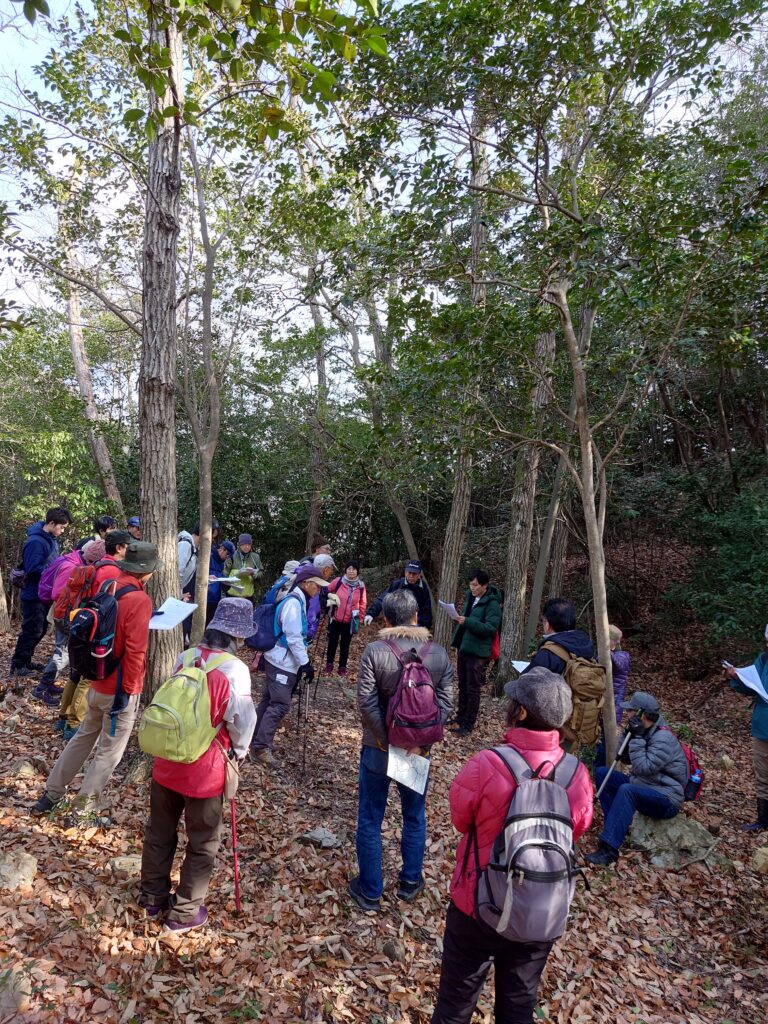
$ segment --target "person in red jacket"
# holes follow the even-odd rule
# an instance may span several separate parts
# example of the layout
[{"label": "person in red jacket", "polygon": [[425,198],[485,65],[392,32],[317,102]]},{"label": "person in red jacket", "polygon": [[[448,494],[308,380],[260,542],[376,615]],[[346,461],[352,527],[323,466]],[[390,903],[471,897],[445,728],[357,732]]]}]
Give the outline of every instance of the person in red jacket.
[{"label": "person in red jacket", "polygon": [[[227,756],[245,758],[256,724],[256,714],[251,694],[250,672],[246,664],[236,656],[237,642],[253,632],[253,605],[247,598],[224,598],[219,603],[199,648],[194,650],[193,666],[204,668],[208,659],[226,653],[232,657],[207,671],[211,725],[220,729],[205,753],[191,764],[154,757],[149,820],[146,827],[142,856],[140,905],[144,907],[148,917],[157,918],[167,913],[165,929],[176,934],[204,926],[209,913],[203,904],[209,885],[220,840]],[[178,841],[177,831],[182,812],[185,818],[187,847],[175,893],[171,892],[171,872]],[[176,670],[188,663],[182,654],[177,661]]]},{"label": "person in red jacket", "polygon": [[116,670],[101,680],[91,680],[87,696],[87,711],[78,731],[63,750],[47,780],[45,791],[32,808],[32,814],[43,814],[53,809],[63,798],[69,785],[81,769],[97,742],[97,749],[86,771],[77,800],[79,811],[86,811],[90,803],[95,803],[122,758],[133,728],[144,683],[149,624],[152,613],[152,601],[143,589],[160,562],[155,545],[144,542],[132,542],[128,548],[116,581],[116,589],[129,588],[119,599],[113,651],[119,660]]},{"label": "person in red jacket", "polygon": [[[494,841],[502,830],[516,784],[502,759],[490,749],[478,752],[459,772],[450,789],[450,805],[453,824],[462,834],[451,884],[451,902],[447,913],[439,991],[431,1024],[469,1024],[492,960],[495,967],[495,1024],[530,1024],[537,997],[538,983],[553,942],[514,942],[502,937],[475,916],[475,895],[478,871],[488,866]],[[534,771],[548,761],[558,762],[562,756],[560,730],[573,711],[570,690],[563,677],[539,666],[504,688],[510,698],[504,742],[520,752]],[[567,791],[575,840],[592,824],[593,790],[587,769],[581,763]],[[477,836],[478,862],[468,847],[473,831]]]},{"label": "person in red jacket", "polygon": [[349,559],[345,565],[345,573],[331,581],[328,587],[328,605],[334,609],[328,627],[328,643],[324,675],[332,674],[337,648],[340,644],[339,668],[338,675],[345,678],[351,639],[358,631],[367,610],[367,594],[365,585],[359,575],[360,563],[354,559]]}]

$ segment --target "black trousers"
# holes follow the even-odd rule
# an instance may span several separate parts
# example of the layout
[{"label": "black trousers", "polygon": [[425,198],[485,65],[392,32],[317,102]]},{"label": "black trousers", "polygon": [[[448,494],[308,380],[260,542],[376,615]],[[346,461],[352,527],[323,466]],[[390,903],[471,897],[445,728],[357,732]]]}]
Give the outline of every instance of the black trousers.
[{"label": "black trousers", "polygon": [[37,646],[44,636],[48,629],[47,616],[50,604],[36,599],[21,599],[22,619],[20,631],[11,661],[11,669],[20,669],[29,666]]},{"label": "black trousers", "polygon": [[495,1024],[531,1024],[533,1013],[537,1000],[539,981],[553,942],[514,943],[501,938],[490,928],[465,914],[451,903],[447,912],[439,988],[432,1024],[469,1024],[492,960],[495,968]]},{"label": "black trousers", "polygon": [[474,726],[479,712],[481,691],[486,681],[486,674],[489,659],[465,654],[459,651],[457,657],[457,668],[459,692],[459,700],[457,716],[458,723],[470,731]]},{"label": "black trousers", "polygon": [[340,670],[346,668],[351,641],[350,623],[337,622],[336,620],[332,620],[329,624],[328,629],[328,645],[326,659],[326,664],[333,665],[338,645],[340,647],[339,666]]}]

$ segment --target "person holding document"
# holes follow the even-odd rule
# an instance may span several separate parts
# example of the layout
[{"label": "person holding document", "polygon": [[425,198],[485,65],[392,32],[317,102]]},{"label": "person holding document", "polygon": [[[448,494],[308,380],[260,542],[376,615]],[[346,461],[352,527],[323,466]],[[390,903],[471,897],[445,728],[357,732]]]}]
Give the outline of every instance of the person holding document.
[{"label": "person holding document", "polygon": [[[768,702],[763,695],[768,691],[768,652],[763,651],[755,660],[753,670],[759,678],[761,693],[753,686],[747,686],[739,676],[739,670],[729,665],[725,666],[730,685],[736,692],[753,698],[753,710],[751,724],[751,731],[757,805],[757,816],[756,821],[743,825],[742,829],[746,831],[759,831],[768,830]],[[768,625],[765,631],[766,646],[768,647]]]},{"label": "person holding document", "polygon": [[[391,778],[388,773],[389,741],[387,726],[387,708],[398,687],[402,670],[400,657],[411,652],[421,659],[432,680],[444,724],[452,708],[453,670],[448,652],[441,646],[431,643],[428,630],[418,625],[419,605],[411,591],[401,588],[383,596],[382,607],[386,628],[379,632],[377,640],[365,647],[358,672],[357,698],[363,729],[359,774],[358,809],[356,840],[359,875],[349,882],[348,892],[360,909],[378,912],[383,891],[381,830],[386,808]],[[397,897],[406,903],[415,900],[425,887],[422,871],[426,839],[426,786],[421,793],[398,781],[403,821],[401,845],[402,861]],[[408,754],[427,753],[423,748],[414,748]]]}]

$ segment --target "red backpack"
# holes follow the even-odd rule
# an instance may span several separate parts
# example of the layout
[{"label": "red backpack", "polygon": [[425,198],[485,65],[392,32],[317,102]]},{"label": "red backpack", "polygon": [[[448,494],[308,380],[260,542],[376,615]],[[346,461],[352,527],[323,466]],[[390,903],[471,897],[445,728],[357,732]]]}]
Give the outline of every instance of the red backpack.
[{"label": "red backpack", "polygon": [[[704,783],[704,773],[700,765],[696,754],[694,750],[677,737],[683,752],[686,760],[688,771],[688,779],[684,791],[684,801],[698,801],[701,795]],[[674,731],[667,726],[660,727],[665,731],[670,731],[675,735]]]},{"label": "red backpack", "polygon": [[431,646],[431,642],[426,643],[417,653],[414,649],[402,652],[395,642],[385,638],[386,643],[402,667],[397,687],[387,706],[386,719],[388,742],[393,746],[406,749],[429,746],[443,739],[442,717],[431,676],[424,662]]},{"label": "red backpack", "polygon": [[97,570],[104,565],[115,564],[110,560],[100,560],[94,563],[76,566],[53,606],[53,617],[64,632],[68,632],[72,615],[84,602],[94,596]]}]

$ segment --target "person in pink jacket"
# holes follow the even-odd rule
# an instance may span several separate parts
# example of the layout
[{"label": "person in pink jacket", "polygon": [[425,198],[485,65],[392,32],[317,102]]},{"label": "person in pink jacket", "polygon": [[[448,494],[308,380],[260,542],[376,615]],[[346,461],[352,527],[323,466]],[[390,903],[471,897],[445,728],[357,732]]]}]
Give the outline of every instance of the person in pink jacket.
[{"label": "person in pink jacket", "polygon": [[340,646],[339,665],[339,677],[345,677],[351,639],[358,631],[367,610],[367,594],[365,585],[359,575],[360,565],[357,560],[349,559],[345,565],[345,574],[331,581],[328,587],[328,605],[333,609],[328,628],[328,644],[324,674],[328,675],[333,672],[337,646]]},{"label": "person in pink jacket", "polygon": [[[256,723],[256,714],[251,694],[250,674],[247,665],[236,656],[237,640],[249,635],[253,628],[253,606],[247,598],[226,598],[221,600],[196,652],[195,665],[203,668],[209,658],[226,653],[232,657],[207,673],[212,727],[220,726],[218,733],[205,753],[189,765],[155,756],[153,764],[149,819],[146,827],[142,855],[140,904],[151,919],[166,916],[165,929],[172,932],[186,932],[207,924],[208,912],[204,904],[220,842],[227,755],[245,758]],[[171,872],[178,841],[178,826],[182,813],[185,818],[187,845],[175,893],[171,893]],[[175,668],[182,664],[182,655]]]},{"label": "person in pink jacket", "polygon": [[[469,1024],[492,961],[495,967],[495,1024],[530,1024],[537,997],[539,981],[553,942],[514,942],[501,936],[476,917],[475,900],[478,873],[489,864],[493,844],[503,827],[516,784],[504,762],[491,750],[482,750],[469,760],[453,781],[450,792],[451,821],[463,835],[457,851],[456,864],[451,883],[451,902],[447,913],[439,989],[432,1024]],[[504,742],[520,753],[534,770],[551,761],[555,766],[563,756],[560,729],[573,712],[570,690],[562,676],[537,666],[516,681],[506,684],[505,691],[510,698]],[[580,763],[567,790],[575,840],[590,827],[593,811],[593,787],[586,767]],[[469,845],[474,832],[477,838],[477,862]]]}]

